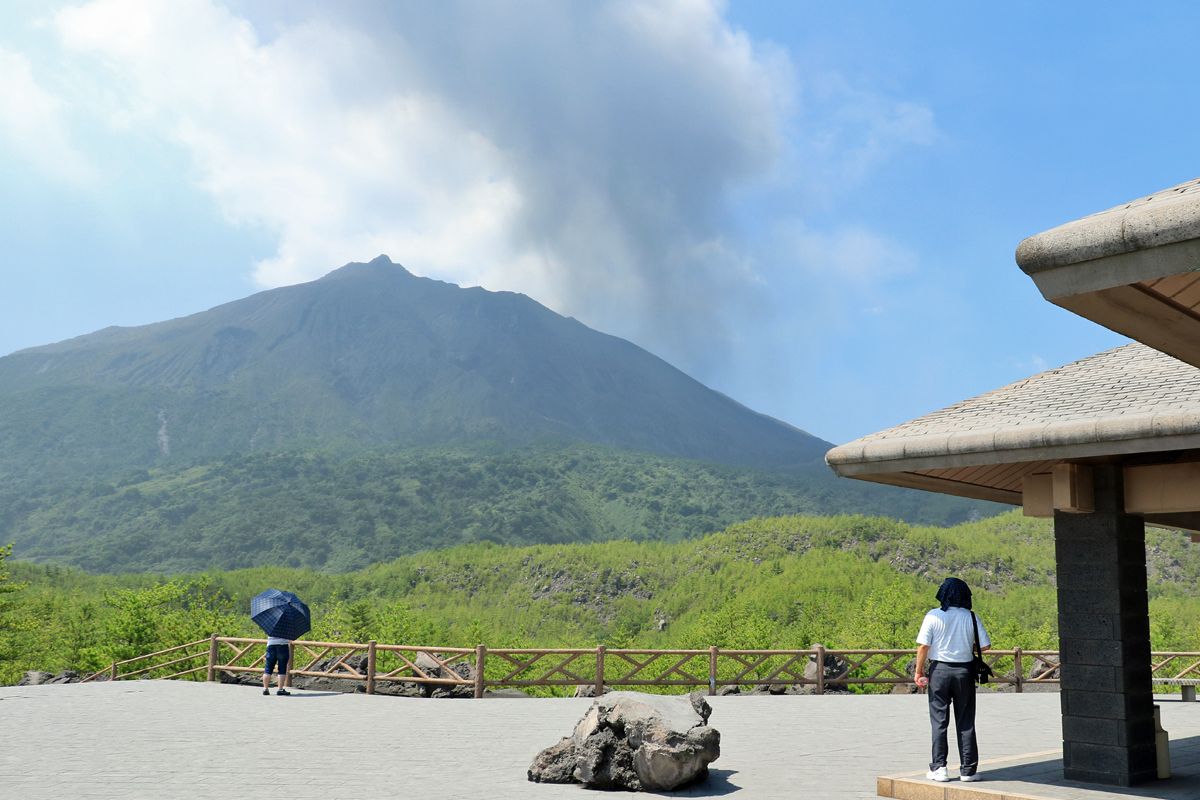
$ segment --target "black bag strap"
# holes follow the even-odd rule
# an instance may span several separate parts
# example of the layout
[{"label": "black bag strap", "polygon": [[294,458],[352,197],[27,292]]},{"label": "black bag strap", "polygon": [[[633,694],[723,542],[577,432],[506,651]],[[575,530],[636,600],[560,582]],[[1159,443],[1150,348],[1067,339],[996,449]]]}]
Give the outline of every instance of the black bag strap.
[{"label": "black bag strap", "polygon": [[974,634],[974,653],[982,660],[982,652],[979,637],[978,623],[977,618],[973,611],[971,613],[973,622]]}]

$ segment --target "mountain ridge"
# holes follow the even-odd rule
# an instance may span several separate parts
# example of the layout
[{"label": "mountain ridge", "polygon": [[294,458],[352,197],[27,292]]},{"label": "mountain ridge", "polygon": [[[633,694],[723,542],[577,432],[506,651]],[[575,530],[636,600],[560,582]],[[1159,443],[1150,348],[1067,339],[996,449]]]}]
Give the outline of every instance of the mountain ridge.
[{"label": "mountain ridge", "polygon": [[[785,466],[817,462],[830,444],[795,427],[755,411],[707,387],[643,348],[551,311],[525,295],[468,288],[416,276],[384,257],[348,264],[315,281],[265,291],[194,314],[145,326],[115,327],[0,357],[0,395],[12,403],[46,389],[125,391],[138,411],[123,420],[142,447],[128,465],[146,465],[186,454],[202,458],[268,446],[325,446],[346,438],[428,446],[479,437],[518,442],[557,439],[623,447],[670,456],[754,466]],[[196,427],[223,434],[195,437]],[[5,415],[0,415],[0,442],[4,438]]]},{"label": "mountain ridge", "polygon": [[315,281],[264,291],[201,312],[144,326],[113,328],[0,357],[0,543],[14,542],[16,557],[106,570],[169,570],[280,564],[344,571],[408,553],[479,541],[512,544],[620,539],[675,540],[702,535],[740,520],[765,514],[867,512],[921,522],[954,523],[994,510],[986,504],[837,479],[822,462],[829,443],[712,390],[641,347],[557,314],[523,294],[468,288],[416,276],[384,257],[344,266]]}]

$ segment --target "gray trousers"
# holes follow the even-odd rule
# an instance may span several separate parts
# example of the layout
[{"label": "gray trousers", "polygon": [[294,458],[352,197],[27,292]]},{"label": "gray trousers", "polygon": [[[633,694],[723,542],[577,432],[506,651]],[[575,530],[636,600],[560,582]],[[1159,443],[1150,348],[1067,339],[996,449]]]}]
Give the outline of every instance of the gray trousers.
[{"label": "gray trousers", "polygon": [[962,775],[973,775],[978,767],[978,753],[975,730],[976,685],[970,664],[957,664],[949,662],[931,662],[929,670],[928,702],[932,732],[932,758],[929,769],[934,770],[947,765],[948,751],[947,732],[950,708],[953,704],[958,748]]}]

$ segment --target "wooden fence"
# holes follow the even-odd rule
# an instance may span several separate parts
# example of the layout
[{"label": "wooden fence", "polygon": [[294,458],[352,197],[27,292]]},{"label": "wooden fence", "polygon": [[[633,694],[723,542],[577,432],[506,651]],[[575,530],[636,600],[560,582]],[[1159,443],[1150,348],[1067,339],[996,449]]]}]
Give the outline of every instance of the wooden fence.
[{"label": "wooden fence", "polygon": [[[713,695],[723,686],[810,686],[818,695],[838,687],[912,684],[905,665],[913,658],[913,650],[834,650],[819,646],[801,650],[681,649],[671,650],[588,648],[460,648],[364,643],[300,641],[294,643],[289,675],[361,682],[367,693],[374,693],[379,683],[400,682],[437,687],[470,687],[474,696],[481,697],[487,688],[592,687],[599,693],[607,687],[674,687],[684,689],[705,689]],[[183,678],[216,680],[221,673],[262,673],[266,639],[216,636],[114,663],[84,680],[118,680],[136,678],[176,679]],[[988,652],[998,683],[1012,684],[1018,692],[1031,683],[1056,683],[1052,670],[1058,665],[1056,652],[1016,650]],[[825,670],[814,669],[820,662],[828,665]]]},{"label": "wooden fence", "polygon": [[[469,689],[477,699],[489,688],[592,687],[599,694],[607,688],[654,687],[704,690],[715,695],[722,686],[807,686],[816,694],[853,686],[912,685],[908,669],[914,650],[828,649],[820,645],[800,650],[681,649],[671,650],[588,648],[462,648],[364,643],[300,641],[294,643],[289,675],[360,682],[367,694],[375,694],[378,684],[402,682],[433,687]],[[84,680],[169,679],[217,680],[221,673],[262,673],[266,639],[214,636],[115,663]],[[984,658],[994,670],[993,684],[1022,692],[1029,685],[1058,685],[1059,656],[1056,650],[987,650]],[[1153,682],[1177,687],[1200,677],[1200,652],[1157,652],[1152,654]]]}]

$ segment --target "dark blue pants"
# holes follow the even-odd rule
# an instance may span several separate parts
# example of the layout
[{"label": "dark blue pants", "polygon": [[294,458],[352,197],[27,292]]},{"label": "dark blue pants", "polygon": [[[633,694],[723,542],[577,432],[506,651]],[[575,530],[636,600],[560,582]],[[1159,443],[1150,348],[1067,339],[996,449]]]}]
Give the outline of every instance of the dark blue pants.
[{"label": "dark blue pants", "polygon": [[267,645],[264,668],[264,672],[269,675],[277,665],[279,674],[282,675],[286,673],[289,661],[289,646],[285,644]]},{"label": "dark blue pants", "polygon": [[932,732],[932,758],[929,769],[934,770],[947,765],[948,751],[947,731],[951,706],[953,706],[958,747],[962,775],[974,775],[978,765],[978,753],[975,729],[976,687],[971,663],[931,662],[929,670],[928,702]]}]

